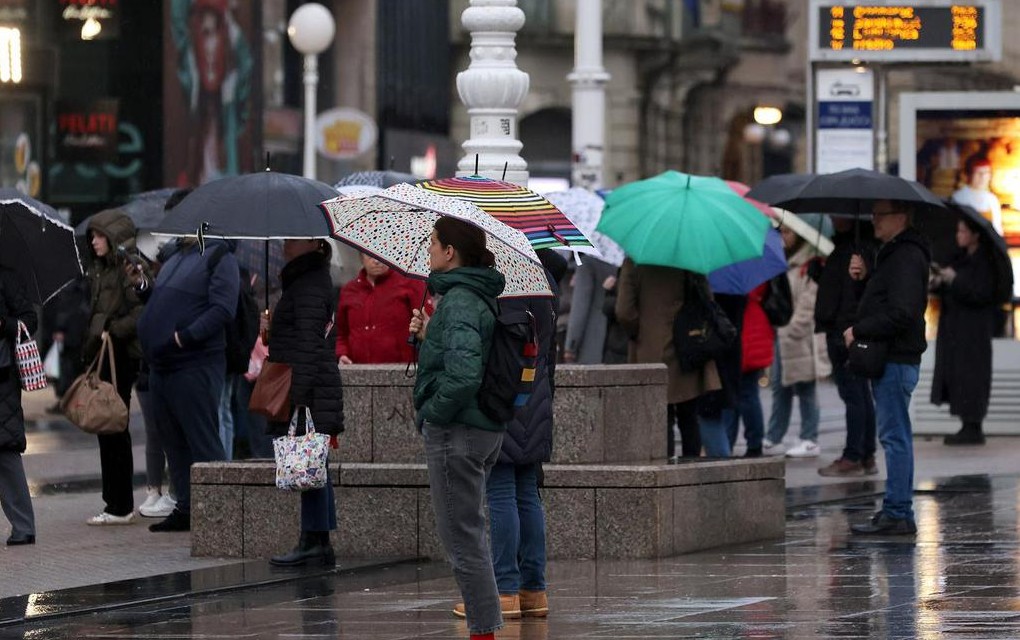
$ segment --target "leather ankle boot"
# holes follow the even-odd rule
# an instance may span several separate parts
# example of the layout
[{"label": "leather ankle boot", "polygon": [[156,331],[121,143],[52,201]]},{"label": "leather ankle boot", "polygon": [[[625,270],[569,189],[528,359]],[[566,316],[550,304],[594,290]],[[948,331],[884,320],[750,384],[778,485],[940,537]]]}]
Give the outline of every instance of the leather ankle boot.
[{"label": "leather ankle boot", "polygon": [[979,422],[964,422],[960,431],[955,434],[947,435],[944,439],[944,445],[981,445],[985,444],[985,439],[982,429],[982,424]]},{"label": "leather ankle boot", "polygon": [[325,544],[323,544],[323,532],[302,531],[297,546],[289,553],[277,556],[273,556],[270,560],[270,564],[283,567],[302,566],[310,562],[319,563],[326,565],[335,564],[335,555],[328,541],[328,532],[325,532]]}]

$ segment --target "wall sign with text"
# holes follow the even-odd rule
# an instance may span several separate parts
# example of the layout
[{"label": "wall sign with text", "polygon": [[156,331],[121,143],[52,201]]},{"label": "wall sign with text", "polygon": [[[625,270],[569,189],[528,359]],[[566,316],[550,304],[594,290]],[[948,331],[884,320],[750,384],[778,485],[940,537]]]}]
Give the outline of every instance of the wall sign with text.
[{"label": "wall sign with text", "polygon": [[856,69],[820,69],[816,72],[817,104],[815,169],[817,173],[831,173],[853,168],[874,169],[875,157],[873,116],[874,98],[874,75],[869,69],[859,73]]},{"label": "wall sign with text", "polygon": [[57,100],[55,113],[56,127],[56,159],[62,162],[106,162],[116,159],[119,103],[116,99],[103,99],[87,102]]},{"label": "wall sign with text", "polygon": [[810,59],[823,61],[850,60],[889,62],[914,62],[1000,60],[1002,52],[1001,0],[929,0],[912,2],[811,0],[809,17]]},{"label": "wall sign with text", "polygon": [[56,23],[66,39],[101,40],[119,37],[119,26],[120,0],[50,0],[54,5],[58,13]]}]

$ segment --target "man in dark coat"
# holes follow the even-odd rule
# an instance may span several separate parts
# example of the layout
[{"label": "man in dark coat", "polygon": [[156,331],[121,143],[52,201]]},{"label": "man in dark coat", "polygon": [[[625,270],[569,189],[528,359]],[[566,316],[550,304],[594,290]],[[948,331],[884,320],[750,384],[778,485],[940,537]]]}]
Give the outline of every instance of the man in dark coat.
[{"label": "man in dark coat", "polygon": [[[240,283],[238,265],[232,253],[216,251],[219,240],[210,241],[204,249],[192,240],[177,241],[176,248],[160,269],[138,324],[138,334],[145,357],[150,366],[149,386],[155,414],[167,457],[172,486],[177,494],[177,508],[164,520],[149,527],[154,532],[190,530],[190,469],[193,462],[224,461],[225,454],[219,434],[219,405],[225,378],[226,324],[233,321],[237,305]],[[143,280],[140,288],[148,290],[148,283]]]},{"label": "man in dark coat", "polygon": [[21,456],[26,449],[27,443],[21,397],[21,384],[14,354],[15,344],[19,329],[19,322],[24,323],[30,334],[37,328],[37,317],[27,296],[23,284],[14,272],[0,267],[0,506],[11,524],[12,530],[7,542],[9,546],[35,543],[35,532],[34,514]]},{"label": "man in dark coat", "polygon": [[842,335],[857,319],[858,306],[865,288],[865,282],[852,280],[849,275],[849,266],[852,255],[859,252],[865,259],[866,264],[874,264],[874,244],[867,236],[872,234],[871,224],[861,223],[860,242],[855,239],[854,220],[847,218],[834,218],[836,233],[833,239],[835,247],[827,259],[819,281],[814,315],[816,332],[825,333],[828,352],[838,393],[845,406],[846,435],[844,448],[839,459],[819,470],[819,475],[831,477],[849,477],[878,474],[878,470],[875,462],[876,440],[875,410],[869,381],[850,370],[848,366],[848,351]]},{"label": "man in dark coat", "polygon": [[848,271],[855,280],[868,279],[859,308],[858,319],[844,334],[845,344],[852,349],[855,341],[863,341],[870,349],[885,345],[884,369],[880,377],[872,380],[878,434],[884,450],[887,469],[886,491],[882,509],[869,523],[851,526],[852,533],[859,534],[914,535],[917,531],[912,506],[913,460],[912,427],[909,412],[910,398],[918,382],[921,355],[926,348],[924,313],[927,305],[930,253],[928,241],[909,225],[913,211],[907,203],[884,200],[875,202],[873,209],[875,236],[881,243],[873,273],[869,273],[862,256],[853,255]]},{"label": "man in dark coat", "polygon": [[936,360],[930,400],[937,405],[949,402],[951,414],[961,419],[962,427],[958,433],[945,436],[946,445],[985,444],[982,423],[988,410],[992,378],[992,344],[998,312],[995,296],[997,275],[989,249],[973,223],[962,221],[956,235],[961,252],[949,266],[939,271],[933,283],[935,291],[940,294],[942,303],[936,347]]}]

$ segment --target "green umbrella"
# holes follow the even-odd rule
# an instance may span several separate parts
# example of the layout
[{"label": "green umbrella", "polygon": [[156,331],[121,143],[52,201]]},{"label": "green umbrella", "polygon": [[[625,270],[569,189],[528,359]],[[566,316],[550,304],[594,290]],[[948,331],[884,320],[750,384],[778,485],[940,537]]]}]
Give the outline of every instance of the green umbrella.
[{"label": "green umbrella", "polygon": [[770,222],[753,205],[733,191],[723,180],[712,177],[693,176],[673,171],[668,171],[655,177],[631,183],[614,190],[607,196],[605,208],[597,230],[615,240],[636,263],[672,267],[705,274],[728,265],[762,256]]}]

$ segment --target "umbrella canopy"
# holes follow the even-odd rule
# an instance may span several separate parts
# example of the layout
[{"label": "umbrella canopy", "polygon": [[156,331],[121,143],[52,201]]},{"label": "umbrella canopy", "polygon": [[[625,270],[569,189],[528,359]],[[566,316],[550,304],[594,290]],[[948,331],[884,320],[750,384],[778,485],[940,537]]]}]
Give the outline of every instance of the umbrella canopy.
[{"label": "umbrella canopy", "polygon": [[932,241],[935,261],[947,265],[960,250],[956,245],[955,236],[957,222],[961,219],[967,219],[977,226],[982,236],[982,246],[988,249],[995,265],[996,277],[996,302],[1003,303],[1011,301],[1013,297],[1014,275],[1008,247],[1006,241],[995,229],[991,222],[979,212],[970,206],[948,201],[946,211],[937,215],[927,216],[916,221],[916,227]]},{"label": "umbrella canopy", "polygon": [[496,267],[506,278],[506,287],[501,297],[552,296],[544,269],[524,234],[503,224],[469,202],[443,196],[400,183],[374,195],[335,198],[322,203],[333,236],[360,251],[368,254],[410,277],[426,279],[430,272],[428,249],[434,223],[442,216],[454,217],[479,227],[486,233],[488,248],[496,257]]},{"label": "umbrella canopy", "polygon": [[337,192],[326,184],[294,175],[266,171],[227,177],[201,185],[181,201],[155,232],[162,235],[195,236],[201,228],[204,236],[215,238],[248,239],[325,238],[329,236],[329,228],[318,207],[321,201],[336,197]]},{"label": "umbrella canopy", "polygon": [[334,186],[337,189],[348,186],[368,186],[383,189],[397,184],[406,183],[413,184],[421,179],[411,174],[391,171],[372,170],[374,171],[361,171],[352,173],[340,179]]},{"label": "umbrella canopy", "polygon": [[823,213],[858,216],[870,213],[872,206],[876,201],[889,200],[911,203],[921,211],[928,212],[945,208],[944,202],[921,184],[895,176],[874,171],[856,168],[830,174],[815,175],[797,189],[792,189],[781,197],[765,200],[769,204],[798,213]]},{"label": "umbrella canopy", "polygon": [[796,197],[804,186],[814,178],[815,174],[794,174],[780,174],[766,177],[753,188],[742,194],[746,197],[770,205]]},{"label": "umbrella canopy", "polygon": [[672,267],[707,274],[724,266],[762,256],[770,221],[746,200],[738,195],[722,180],[712,177],[693,176],[673,171],[668,171],[655,177],[631,183],[613,190],[607,197],[605,210],[597,229],[617,242],[636,263]]},{"label": "umbrella canopy", "polygon": [[[162,189],[138,193],[132,196],[128,202],[117,208],[129,216],[139,232],[152,231],[160,226],[166,214],[164,207],[167,201],[178,189],[174,188]],[[88,226],[93,216],[88,216],[75,227],[75,233],[82,236],[86,235]]]},{"label": "umbrella canopy", "polygon": [[773,208],[776,223],[780,226],[788,228],[816,249],[821,256],[828,256],[834,249],[834,244],[830,238],[833,233],[832,223],[827,217],[820,214],[806,214],[796,215],[783,209]]},{"label": "umbrella canopy", "polygon": [[83,274],[73,228],[61,222],[52,208],[13,189],[0,189],[0,265],[15,271],[24,283],[30,299],[37,303],[43,304],[68,284]]},{"label": "umbrella canopy", "polygon": [[766,236],[764,251],[762,257],[735,263],[708,273],[708,279],[711,290],[716,293],[739,295],[746,295],[763,283],[788,270],[781,234],[775,229],[770,229]]},{"label": "umbrella canopy", "polygon": [[589,239],[601,255],[601,259],[608,263],[618,267],[623,264],[625,254],[618,244],[606,236],[595,230],[601,218],[605,202],[603,198],[583,188],[574,187],[567,190],[545,194],[546,198],[574,223],[577,228]]},{"label": "umbrella canopy", "polygon": [[428,191],[468,201],[505,224],[524,233],[534,249],[567,247],[582,253],[597,253],[591,241],[576,227],[574,223],[546,198],[531,190],[516,184],[477,176],[469,176],[421,182],[417,186]]}]

